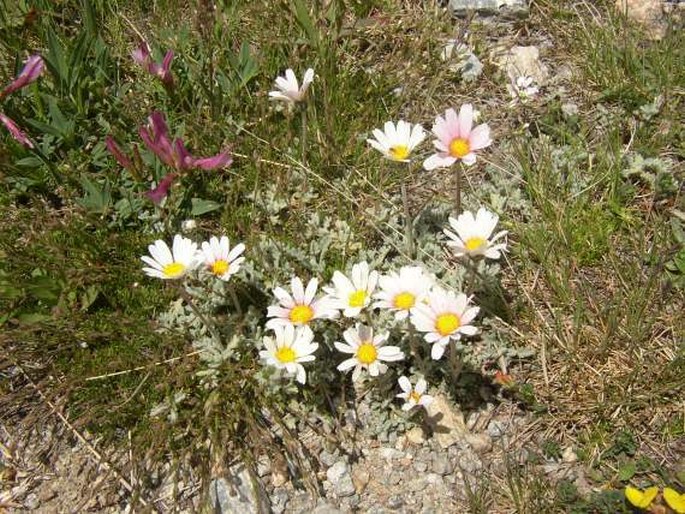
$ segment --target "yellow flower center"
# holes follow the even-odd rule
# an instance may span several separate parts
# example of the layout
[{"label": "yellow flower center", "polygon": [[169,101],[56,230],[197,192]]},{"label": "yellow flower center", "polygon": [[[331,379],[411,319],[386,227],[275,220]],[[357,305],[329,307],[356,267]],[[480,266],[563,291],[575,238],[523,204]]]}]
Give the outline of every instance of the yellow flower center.
[{"label": "yellow flower center", "polygon": [[390,148],[389,151],[390,155],[392,159],[397,161],[406,160],[410,153],[409,148],[405,145],[398,145]]},{"label": "yellow flower center", "polygon": [[460,318],[456,314],[450,313],[441,314],[436,318],[435,327],[438,333],[443,337],[451,334],[460,327]]},{"label": "yellow flower center", "polygon": [[467,155],[470,151],[469,143],[466,139],[456,138],[452,140],[449,146],[449,152],[452,157],[461,158]]},{"label": "yellow flower center", "polygon": [[373,344],[369,342],[365,342],[360,345],[357,351],[356,357],[359,362],[363,364],[370,364],[376,361],[377,357],[377,349]]},{"label": "yellow flower center", "polygon": [[312,319],[314,315],[314,311],[310,306],[306,305],[295,305],[290,312],[289,317],[290,321],[296,324],[306,324]]},{"label": "yellow flower center", "polygon": [[403,310],[409,310],[414,306],[416,297],[411,293],[407,292],[403,292],[394,297],[394,304],[395,308]]},{"label": "yellow flower center", "polygon": [[477,250],[481,248],[486,242],[485,238],[477,237],[471,237],[465,241],[465,246],[466,250],[472,252]]},{"label": "yellow flower center", "polygon": [[182,275],[187,267],[183,264],[178,262],[172,262],[172,263],[165,265],[162,270],[162,273],[166,276],[170,278],[176,278]]},{"label": "yellow flower center", "polygon": [[219,259],[214,262],[211,266],[211,272],[218,276],[222,276],[228,272],[229,268],[229,264],[226,260]]},{"label": "yellow flower center", "polygon": [[357,308],[363,307],[365,303],[367,296],[367,292],[364,290],[357,290],[349,295],[348,302],[350,307]]},{"label": "yellow flower center", "polygon": [[408,399],[410,400],[414,400],[417,404],[418,403],[421,397],[421,395],[415,391],[413,390],[410,394]]},{"label": "yellow flower center", "polygon": [[282,363],[290,363],[295,361],[296,357],[296,353],[292,348],[288,347],[280,347],[276,352],[276,358]]}]

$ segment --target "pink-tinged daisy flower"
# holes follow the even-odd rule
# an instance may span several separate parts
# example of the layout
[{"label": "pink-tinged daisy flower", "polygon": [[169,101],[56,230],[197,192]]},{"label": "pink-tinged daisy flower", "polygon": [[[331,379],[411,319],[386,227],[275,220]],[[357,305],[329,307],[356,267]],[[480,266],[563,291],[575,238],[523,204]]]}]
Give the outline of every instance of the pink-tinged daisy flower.
[{"label": "pink-tinged daisy flower", "polygon": [[463,293],[456,294],[451,291],[445,291],[439,288],[435,288],[428,296],[428,303],[419,303],[411,313],[411,321],[418,331],[425,333],[424,338],[428,343],[432,343],[431,358],[438,361],[442,356],[450,340],[459,340],[462,334],[467,335],[474,335],[478,332],[477,328],[468,324],[475,318],[479,311],[479,307],[469,307],[469,298]]},{"label": "pink-tinged daisy flower", "polygon": [[358,323],[355,327],[351,327],[344,332],[343,336],[347,344],[337,342],[333,343],[338,351],[354,355],[343,362],[336,368],[340,371],[345,371],[354,367],[352,378],[353,382],[359,378],[363,369],[368,370],[370,376],[375,377],[387,371],[387,365],[383,363],[404,360],[404,353],[396,346],[383,346],[388,337],[388,333],[384,333],[374,336],[372,328]]},{"label": "pink-tinged daisy flower", "polygon": [[33,55],[28,58],[19,74],[14,81],[13,81],[0,92],[0,99],[28,85],[36,80],[41,75],[44,70],[44,63],[41,56],[37,55]]},{"label": "pink-tinged daisy flower", "polygon": [[377,301],[373,304],[374,308],[388,309],[394,312],[397,320],[405,320],[415,306],[426,299],[432,285],[432,278],[426,275],[421,267],[411,266],[404,266],[398,272],[392,272],[387,275],[381,276],[379,280],[380,291],[373,296]]},{"label": "pink-tinged daisy flower", "polygon": [[366,140],[372,147],[379,151],[387,158],[394,161],[405,162],[409,162],[409,158],[414,148],[420,144],[425,138],[425,133],[422,126],[417,124],[412,127],[410,123],[401,120],[395,125],[389,121],[384,124],[384,130],[374,129],[372,132],[375,138]]},{"label": "pink-tinged daisy flower", "polygon": [[271,318],[265,326],[272,329],[277,326],[290,325],[300,326],[307,325],[313,320],[323,318],[331,319],[336,317],[338,313],[332,301],[326,296],[315,300],[319,280],[312,278],[305,289],[300,278],[294,276],[291,281],[292,295],[281,287],[277,287],[272,291],[280,304],[268,306],[267,317]]},{"label": "pink-tinged daisy flower", "polygon": [[33,148],[34,146],[32,142],[29,138],[19,127],[12,119],[0,112],[0,122],[7,128],[11,135],[16,141],[25,146],[29,148]]},{"label": "pink-tinged daisy flower", "polygon": [[314,352],[318,349],[319,345],[313,342],[314,334],[308,326],[303,326],[296,329],[293,325],[273,326],[275,339],[265,335],[263,342],[266,349],[259,352],[261,357],[267,365],[273,366],[279,369],[285,369],[288,374],[295,375],[297,381],[302,384],[306,384],[306,373],[302,363],[315,360]]},{"label": "pink-tinged daisy flower", "polygon": [[460,108],[459,116],[453,108],[446,110],[444,118],[438,115],[431,131],[438,138],[433,142],[438,152],[424,161],[423,167],[427,170],[443,167],[448,167],[460,160],[467,165],[473,165],[476,161],[476,151],[489,146],[492,142],[490,138],[490,129],[486,123],[473,128],[474,111],[471,104],[465,104]]},{"label": "pink-tinged daisy flower", "polygon": [[402,376],[397,380],[403,392],[396,396],[405,400],[401,410],[407,411],[418,405],[426,407],[433,401],[433,397],[425,394],[427,387],[427,383],[425,379],[421,378],[417,381],[416,386],[412,386],[410,381],[406,376]]},{"label": "pink-tinged daisy flower", "polygon": [[454,232],[446,229],[442,230],[451,239],[446,244],[451,247],[457,257],[468,255],[473,257],[482,256],[492,259],[499,259],[501,251],[506,250],[506,242],[494,244],[497,240],[506,235],[507,231],[503,230],[492,236],[499,219],[497,215],[484,208],[480,208],[477,212],[475,218],[472,212],[466,211],[456,218],[450,217],[449,223]]},{"label": "pink-tinged daisy flower", "polygon": [[182,277],[197,267],[198,263],[197,258],[197,244],[186,238],[176,233],[173,240],[172,249],[170,250],[166,242],[162,240],[158,240],[151,244],[148,248],[151,257],[145,255],[141,259],[151,267],[144,267],[143,271],[149,276],[162,279],[177,279]]},{"label": "pink-tinged daisy flower", "polygon": [[241,243],[230,249],[229,240],[227,236],[222,236],[221,238],[211,237],[209,242],[203,242],[201,246],[202,249],[200,258],[209,272],[224,281],[228,281],[232,275],[238,271],[245,258],[241,256],[245,249],[245,245]]},{"label": "pink-tinged daisy flower", "polygon": [[301,88],[293,70],[289,68],[285,73],[285,77],[278,76],[274,82],[279,91],[272,91],[268,93],[270,99],[277,100],[281,100],[293,104],[304,100],[308,89],[314,78],[314,70],[309,68],[305,71]]},{"label": "pink-tinged daisy flower", "polygon": [[352,268],[351,279],[339,271],[335,271],[332,280],[334,287],[328,287],[323,289],[330,297],[334,301],[337,308],[342,310],[345,317],[355,317],[370,303],[372,294],[376,286],[378,279],[378,273],[375,271],[370,271],[368,263],[364,261],[354,265]]}]

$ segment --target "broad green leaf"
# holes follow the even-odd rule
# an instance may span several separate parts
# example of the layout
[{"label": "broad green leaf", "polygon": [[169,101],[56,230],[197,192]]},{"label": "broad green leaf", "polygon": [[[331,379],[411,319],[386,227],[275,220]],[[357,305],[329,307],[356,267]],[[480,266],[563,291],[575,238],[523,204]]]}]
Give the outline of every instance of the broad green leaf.
[{"label": "broad green leaf", "polygon": [[618,472],[618,476],[619,480],[624,482],[630,480],[635,474],[637,470],[637,467],[634,461],[630,461],[620,466]]},{"label": "broad green leaf", "polygon": [[191,201],[192,204],[191,213],[192,216],[197,216],[211,212],[220,209],[223,205],[216,202],[210,200],[206,200],[197,198],[193,198]]},{"label": "broad green leaf", "polygon": [[303,0],[293,0],[293,9],[297,22],[306,33],[311,45],[318,48],[320,43],[320,35],[310,14],[307,6]]}]

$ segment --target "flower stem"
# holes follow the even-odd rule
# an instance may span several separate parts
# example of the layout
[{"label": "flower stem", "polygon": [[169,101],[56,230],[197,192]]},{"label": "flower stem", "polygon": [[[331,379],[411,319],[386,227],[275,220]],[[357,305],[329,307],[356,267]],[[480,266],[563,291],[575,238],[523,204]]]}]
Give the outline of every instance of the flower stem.
[{"label": "flower stem", "polygon": [[239,316],[241,317],[243,316],[243,312],[238,298],[233,285],[233,284],[228,283],[230,284],[226,284],[228,291],[230,297]]},{"label": "flower stem", "polygon": [[184,286],[179,286],[178,288],[181,298],[186,302],[193,312],[207,328],[216,341],[217,343],[221,343],[221,337],[215,324],[209,321],[202,313],[198,308],[193,300],[192,296],[182,287]]},{"label": "flower stem", "polygon": [[450,347],[449,356],[450,364],[452,375],[452,381],[455,386],[461,373],[463,364],[457,353],[456,343],[450,341]]},{"label": "flower stem", "polygon": [[410,259],[414,259],[414,249],[413,226],[413,220],[411,215],[407,193],[405,184],[401,183],[401,192],[404,211],[404,226],[407,252]]},{"label": "flower stem", "polygon": [[461,182],[462,168],[460,164],[456,169],[455,178],[455,204],[456,216],[459,216],[461,213]]},{"label": "flower stem", "polygon": [[410,351],[412,356],[418,363],[418,365],[424,375],[426,375],[428,371],[425,366],[425,362],[420,354],[419,346],[417,341],[415,329],[408,316],[407,320],[408,334],[410,346]]},{"label": "flower stem", "polygon": [[302,168],[304,171],[304,189],[307,190],[308,186],[307,159],[307,105],[305,102],[300,109],[301,117],[301,137],[300,135],[301,155]]}]

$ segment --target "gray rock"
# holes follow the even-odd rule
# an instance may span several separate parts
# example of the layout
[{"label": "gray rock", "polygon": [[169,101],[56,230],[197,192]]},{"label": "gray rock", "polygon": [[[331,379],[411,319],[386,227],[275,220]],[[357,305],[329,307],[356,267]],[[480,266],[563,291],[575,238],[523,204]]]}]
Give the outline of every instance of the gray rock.
[{"label": "gray rock", "polygon": [[323,503],[318,503],[316,507],[311,511],[310,510],[311,514],[342,514],[342,511],[330,504],[325,502],[321,502]]},{"label": "gray rock", "polygon": [[348,464],[344,460],[340,460],[329,468],[326,473],[327,478],[331,485],[335,494],[339,497],[345,497],[353,495],[355,492],[355,487],[350,474],[350,470]]},{"label": "gray rock", "polygon": [[479,453],[484,453],[489,451],[492,447],[492,438],[488,434],[484,433],[479,433],[475,434],[469,434],[466,436],[466,440],[473,450]]},{"label": "gray rock", "polygon": [[579,108],[577,104],[571,102],[567,102],[562,104],[561,109],[562,113],[566,119],[577,117],[579,113]]},{"label": "gray rock", "polygon": [[287,491],[283,489],[278,489],[273,492],[270,496],[272,513],[276,514],[281,514],[285,511],[289,498]]},{"label": "gray rock", "polygon": [[568,463],[572,463],[577,461],[578,460],[578,456],[577,455],[571,446],[569,446],[564,450],[562,454],[562,458],[563,462]]},{"label": "gray rock", "polygon": [[336,455],[325,450],[322,450],[319,455],[319,460],[324,466],[329,467],[333,466],[338,459]]},{"label": "gray rock", "polygon": [[447,399],[440,395],[436,395],[434,399],[427,407],[427,412],[429,417],[427,421],[432,426],[434,433],[434,437],[441,448],[446,449],[464,439],[465,435],[468,433],[462,412]]},{"label": "gray rock", "polygon": [[358,465],[353,468],[351,473],[352,479],[355,489],[357,493],[362,493],[365,489],[370,479],[370,474],[362,465]]},{"label": "gray rock", "polygon": [[537,85],[541,86],[546,84],[549,76],[549,69],[540,61],[540,52],[537,46],[515,46],[502,56],[498,64],[504,68],[510,81],[515,81],[518,77],[523,76],[532,77]]},{"label": "gray rock", "polygon": [[30,510],[37,510],[40,505],[40,500],[37,494],[33,493],[29,493],[31,494],[28,494],[24,501],[24,507],[25,507]]},{"label": "gray rock", "polygon": [[483,66],[481,62],[475,54],[470,53],[462,65],[461,72],[462,79],[466,82],[473,82],[481,75],[483,70]]},{"label": "gray rock", "polygon": [[361,498],[359,494],[355,494],[346,499],[346,503],[350,508],[354,508],[358,506],[361,502]]},{"label": "gray rock", "polygon": [[391,485],[396,485],[403,481],[403,474],[399,471],[393,471],[387,478],[387,483]]},{"label": "gray rock", "polygon": [[245,466],[239,464],[230,469],[227,477],[219,477],[212,480],[209,486],[209,500],[212,511],[218,514],[240,514],[256,512],[261,512],[268,509],[269,501],[261,485],[254,476],[253,478]]},{"label": "gray rock", "polygon": [[506,434],[507,427],[507,423],[500,421],[496,420],[492,420],[488,425],[487,432],[490,437],[494,439],[501,437]]},{"label": "gray rock", "polygon": [[448,6],[454,15],[460,17],[466,16],[472,12],[476,12],[477,14],[486,16],[497,15],[505,17],[525,17],[529,14],[528,0],[450,0]]},{"label": "gray rock", "polygon": [[422,445],[426,441],[423,430],[419,427],[414,427],[406,433],[407,439],[409,442],[415,445]]},{"label": "gray rock", "polygon": [[647,29],[645,32],[649,39],[656,40],[662,39],[666,33],[668,24],[665,14],[666,1],[662,0],[615,0],[616,9],[632,20],[641,24]]},{"label": "gray rock", "polygon": [[425,461],[415,460],[413,463],[413,467],[416,471],[420,472],[424,472],[427,470],[428,466],[426,462]]},{"label": "gray rock", "polygon": [[399,495],[394,495],[389,497],[386,503],[386,506],[391,509],[396,509],[404,505],[404,501],[402,497]]},{"label": "gray rock", "polygon": [[448,474],[452,472],[454,468],[454,464],[443,454],[437,454],[433,456],[431,469],[435,473],[443,476]]},{"label": "gray rock", "polygon": [[458,460],[458,465],[461,470],[468,473],[472,473],[482,469],[483,465],[481,459],[472,451],[465,450],[467,451],[462,451]]},{"label": "gray rock", "polygon": [[399,459],[403,457],[404,453],[394,448],[389,448],[385,447],[380,449],[380,454],[385,460],[390,461],[394,459]]}]

